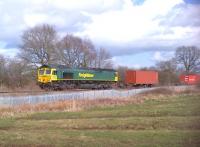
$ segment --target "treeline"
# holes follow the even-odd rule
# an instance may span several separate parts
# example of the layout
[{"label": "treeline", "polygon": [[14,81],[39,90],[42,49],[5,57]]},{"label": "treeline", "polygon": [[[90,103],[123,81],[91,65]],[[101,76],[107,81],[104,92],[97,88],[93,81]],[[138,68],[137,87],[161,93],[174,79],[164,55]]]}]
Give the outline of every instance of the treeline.
[{"label": "treeline", "polygon": [[27,63],[20,60],[16,58],[7,58],[1,55],[0,56],[0,90],[7,88],[11,89],[15,88],[24,87],[33,82],[34,77],[33,76],[33,70],[31,70],[31,68]]},{"label": "treeline", "polygon": [[44,64],[60,64],[65,65],[69,67],[82,67],[105,68],[112,68],[112,61],[109,52],[104,48],[101,47],[97,49],[90,39],[87,38],[83,39],[79,37],[75,36],[71,34],[59,35],[54,26],[47,24],[42,25],[38,25],[32,28],[29,28],[22,33],[21,39],[21,43],[19,46],[19,53],[13,58],[4,57],[2,54],[0,57],[0,89],[5,87],[12,88],[25,87],[29,84],[35,84],[36,80],[37,73],[36,72],[38,67]]},{"label": "treeline", "polygon": [[13,59],[0,55],[0,89],[2,89],[1,87],[15,88],[16,87],[23,87],[30,83],[34,83],[36,80],[36,68],[44,64],[60,64],[65,65],[69,67],[76,67],[74,68],[82,67],[105,68],[112,68],[113,64],[112,63],[111,56],[105,48],[99,47],[101,48],[96,48],[90,39],[87,38],[83,39],[79,37],[75,36],[71,34],[59,35],[54,26],[47,24],[41,24],[43,25],[38,25],[32,28],[29,28],[22,33],[21,39],[21,43],[19,46],[19,53]]},{"label": "treeline", "polygon": [[[32,28],[29,28],[22,33],[21,39],[21,43],[19,46],[19,52],[16,57],[12,58],[5,57],[1,55],[0,58],[0,89],[2,89],[1,87],[15,88],[21,87],[25,87],[31,83],[31,84],[35,85],[37,73],[36,72],[37,67],[44,64],[60,64],[75,68],[82,67],[105,68],[113,68],[113,64],[111,59],[111,55],[103,48],[96,48],[90,39],[86,38],[82,38],[69,34],[59,35],[54,26],[43,24],[44,25],[39,25]],[[159,80],[161,85],[171,85],[178,84],[179,81],[178,76],[181,73],[196,73],[200,71],[200,49],[196,47],[192,46],[182,46],[177,49],[174,57],[168,60],[162,61],[157,63],[154,67],[146,68],[144,69],[148,70],[155,70],[159,71]],[[119,71],[121,80],[125,79],[124,78],[124,71],[129,67],[119,67],[117,70]]]},{"label": "treeline", "polygon": [[112,68],[111,55],[103,48],[95,48],[95,47],[91,40],[87,38],[83,39],[79,37],[69,34],[64,35],[64,37],[59,36],[54,27],[47,24],[36,26],[25,31],[22,36],[22,44],[20,45],[20,49],[19,58],[23,60],[29,64],[37,67],[44,64],[60,64],[65,65],[69,67],[85,67],[106,68]]},{"label": "treeline", "polygon": [[200,49],[194,46],[181,46],[183,47],[179,47],[176,49],[174,57],[168,60],[158,62],[155,67],[159,72],[159,78],[160,84],[165,85],[172,85],[179,84],[179,75],[182,74],[193,74],[200,73]]},{"label": "treeline", "polygon": [[[176,49],[175,54],[171,59],[166,60],[157,62],[156,65],[148,68],[142,68],[142,70],[154,70],[158,71],[159,75],[159,84],[162,85],[176,85],[180,84],[179,78],[180,74],[192,74],[199,73],[200,75],[200,49],[194,46],[181,46]],[[119,73],[122,81],[124,80],[125,72],[128,68],[129,67],[119,67],[118,70]]]}]

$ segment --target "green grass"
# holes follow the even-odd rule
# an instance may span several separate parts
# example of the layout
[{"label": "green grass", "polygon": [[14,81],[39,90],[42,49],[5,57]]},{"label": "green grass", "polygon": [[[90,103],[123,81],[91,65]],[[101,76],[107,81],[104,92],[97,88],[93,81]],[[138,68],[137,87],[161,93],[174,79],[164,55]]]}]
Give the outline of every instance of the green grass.
[{"label": "green grass", "polygon": [[200,146],[200,95],[189,96],[178,96],[168,97],[157,100],[148,100],[141,104],[132,104],[123,106],[107,107],[102,108],[98,107],[79,112],[54,112],[36,113],[23,117],[5,118],[0,120],[0,146],[16,146],[20,145],[27,146],[87,146],[91,147],[98,146],[102,147],[113,146],[128,146],[126,147],[135,146],[165,146],[169,147],[174,146],[174,147],[181,146]]}]

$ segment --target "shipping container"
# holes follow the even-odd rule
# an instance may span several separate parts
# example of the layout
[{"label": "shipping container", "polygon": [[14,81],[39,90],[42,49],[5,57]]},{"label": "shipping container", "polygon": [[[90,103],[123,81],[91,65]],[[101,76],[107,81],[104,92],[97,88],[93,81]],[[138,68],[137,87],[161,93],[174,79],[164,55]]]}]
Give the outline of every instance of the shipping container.
[{"label": "shipping container", "polygon": [[139,85],[154,85],[158,84],[158,72],[156,71],[150,71],[134,70],[127,70],[125,74],[125,82],[126,84]]},{"label": "shipping container", "polygon": [[200,74],[190,74],[186,75],[182,74],[182,76],[181,74],[179,78],[181,83],[183,84],[194,85],[199,83],[200,81]]}]

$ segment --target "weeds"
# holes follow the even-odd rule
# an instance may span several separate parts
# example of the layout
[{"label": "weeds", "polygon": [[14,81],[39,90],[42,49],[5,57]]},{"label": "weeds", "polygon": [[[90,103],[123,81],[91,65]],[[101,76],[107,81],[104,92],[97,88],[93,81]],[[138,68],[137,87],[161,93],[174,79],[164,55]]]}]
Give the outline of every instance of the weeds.
[{"label": "weeds", "polygon": [[200,91],[196,89],[187,89],[183,91],[178,91],[170,89],[164,88],[160,88],[151,91],[145,92],[142,93],[132,97],[124,99],[120,98],[110,99],[111,98],[97,99],[88,99],[70,100],[66,100],[37,104],[33,105],[29,104],[19,105],[21,106],[5,107],[0,109],[0,117],[9,117],[7,116],[13,117],[13,116],[21,114],[22,115],[30,113],[39,112],[50,112],[55,111],[74,112],[93,108],[94,107],[102,107],[111,106],[111,107],[123,105],[132,104],[140,104],[144,102],[145,100],[156,99],[161,99],[165,98],[169,96],[184,95],[182,94],[187,95],[196,93],[200,94]]},{"label": "weeds", "polygon": [[199,81],[196,86],[197,89],[200,90],[200,81]]},{"label": "weeds", "polygon": [[96,107],[114,106],[130,104],[136,104],[141,103],[145,100],[140,98],[128,99],[121,99],[117,98],[119,99],[99,99],[89,100],[91,99],[85,100],[65,100],[48,103],[44,103],[40,104],[32,105],[29,104],[12,107],[2,108],[0,109],[0,113],[1,117],[10,116],[14,116],[15,114],[24,113],[40,112],[59,111],[72,112],[79,111]]}]

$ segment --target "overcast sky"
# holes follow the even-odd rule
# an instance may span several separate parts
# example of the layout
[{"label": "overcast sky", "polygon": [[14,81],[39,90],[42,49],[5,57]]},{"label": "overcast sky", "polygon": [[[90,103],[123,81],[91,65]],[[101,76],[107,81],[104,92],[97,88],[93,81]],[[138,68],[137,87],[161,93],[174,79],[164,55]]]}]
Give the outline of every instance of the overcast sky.
[{"label": "overcast sky", "polygon": [[46,23],[54,25],[61,36],[67,33],[71,33],[78,36],[90,38],[97,47],[104,47],[112,54],[115,65],[122,65],[132,67],[138,67],[151,66],[157,61],[168,59],[172,56],[176,47],[184,45],[194,45],[200,47],[200,0],[0,0],[0,54],[10,56],[14,56],[18,51],[18,47],[20,43],[20,37],[23,31],[38,24]]}]

